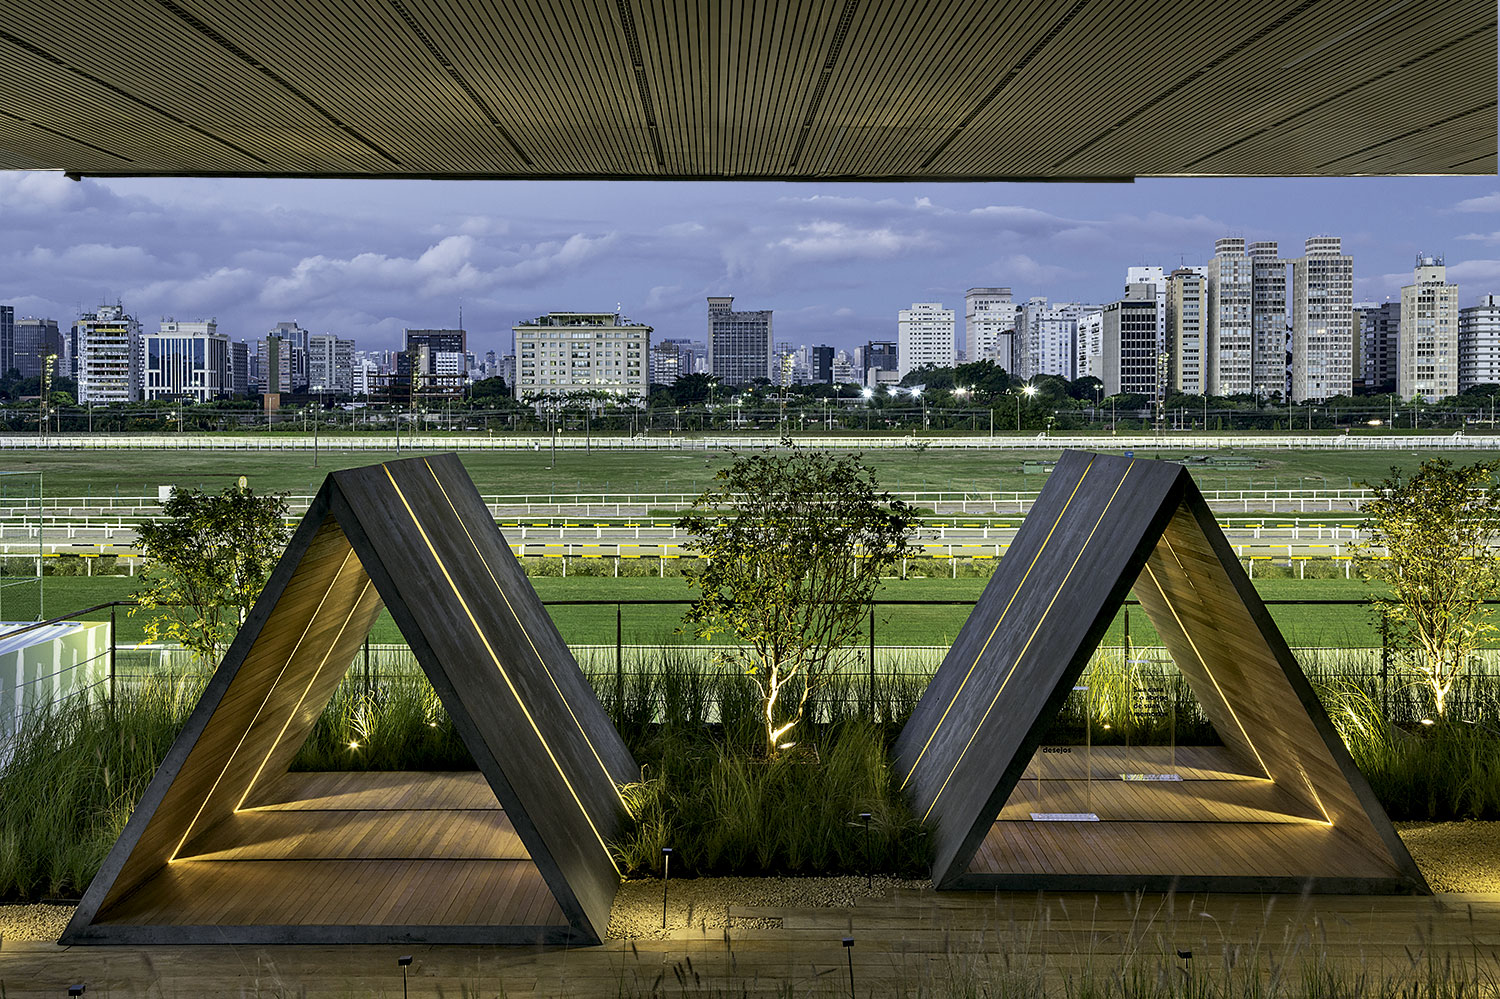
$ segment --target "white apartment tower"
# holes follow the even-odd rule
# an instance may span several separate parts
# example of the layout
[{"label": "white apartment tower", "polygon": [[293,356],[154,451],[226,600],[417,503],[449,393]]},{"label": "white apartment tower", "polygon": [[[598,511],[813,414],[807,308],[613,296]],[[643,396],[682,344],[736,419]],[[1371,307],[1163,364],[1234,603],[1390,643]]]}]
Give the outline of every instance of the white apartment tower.
[{"label": "white apartment tower", "polygon": [[1430,403],[1459,392],[1459,286],[1447,282],[1443,256],[1418,254],[1412,284],[1403,287],[1398,331],[1397,394],[1403,400],[1420,396]]},{"label": "white apartment tower", "polygon": [[1487,295],[1481,297],[1477,305],[1460,310],[1458,330],[1459,358],[1458,391],[1464,392],[1477,386],[1489,384],[1500,385],[1500,295]]},{"label": "white apartment tower", "polygon": [[142,340],[139,323],[118,304],[104,307],[80,317],[74,325],[72,334],[79,403],[102,404],[137,401],[140,395],[140,373]]},{"label": "white apartment tower", "polygon": [[1304,256],[1292,262],[1293,273],[1290,398],[1296,402],[1315,402],[1353,393],[1353,259],[1342,252],[1340,237],[1316,236],[1306,239]]},{"label": "white apartment tower", "polygon": [[[1209,268],[1181,268],[1170,274],[1167,312],[1170,365],[1169,386],[1177,392],[1200,395],[1211,394],[1212,378],[1210,335],[1212,319],[1210,279],[1204,272],[1213,270],[1212,263]],[[1245,354],[1248,362],[1248,321],[1245,325]],[[1248,319],[1248,283],[1247,279],[1244,309]],[[1221,275],[1234,273],[1234,267],[1220,268]],[[1248,258],[1244,268],[1248,276]]]},{"label": "white apartment tower", "polygon": [[1246,246],[1251,262],[1251,317],[1252,334],[1251,391],[1258,399],[1273,396],[1284,397],[1287,390],[1287,356],[1288,338],[1286,273],[1287,261],[1279,257],[1278,244],[1274,241],[1256,241]]},{"label": "white apartment tower", "polygon": [[1077,377],[1079,348],[1078,343],[1079,321],[1089,312],[1099,311],[1101,307],[1075,303],[1058,303],[1050,306],[1046,297],[1031,297],[1023,308],[1019,324],[1016,363],[1018,377],[1028,379],[1044,374],[1054,374],[1071,381]]},{"label": "white apartment tower", "polygon": [[1104,376],[1103,339],[1103,329],[1104,315],[1102,310],[1096,310],[1080,314],[1077,325],[1077,358],[1075,370],[1077,378],[1094,377],[1102,381]]},{"label": "white apartment tower", "polygon": [[644,401],[649,391],[650,326],[628,320],[617,313],[586,313],[554,312],[513,327],[518,368],[514,385],[515,398],[524,399],[584,392],[601,392]]},{"label": "white apartment tower", "polygon": [[1202,368],[1199,391],[1214,395],[1247,394],[1253,392],[1253,263],[1242,238],[1227,237],[1216,240],[1214,256],[1207,268],[1207,325],[1201,346]]},{"label": "white apartment tower", "polygon": [[1013,302],[1011,288],[971,288],[965,294],[965,338],[966,358],[970,361],[991,361],[1009,372],[1014,371],[1013,346],[1020,307]]},{"label": "white apartment tower", "polygon": [[142,373],[142,399],[147,400],[166,398],[205,402],[231,394],[233,386],[228,335],[218,332],[215,320],[185,322],[165,318],[157,331],[144,336],[144,365]]},{"label": "white apartment tower", "polygon": [[898,311],[898,374],[903,377],[912,370],[928,365],[936,367],[953,367],[956,362],[956,314],[954,310],[945,308],[940,302],[914,303],[912,308]]}]

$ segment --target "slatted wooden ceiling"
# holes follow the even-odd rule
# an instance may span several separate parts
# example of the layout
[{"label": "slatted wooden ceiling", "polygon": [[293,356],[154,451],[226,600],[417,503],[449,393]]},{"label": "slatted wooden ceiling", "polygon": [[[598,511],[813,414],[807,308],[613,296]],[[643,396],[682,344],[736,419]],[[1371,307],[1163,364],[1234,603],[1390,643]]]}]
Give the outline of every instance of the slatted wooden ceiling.
[{"label": "slatted wooden ceiling", "polygon": [[1496,8],[1491,0],[1261,0],[1036,0],[978,5],[960,0],[808,0],[796,3],[679,3],[672,0],[214,0],[11,0],[0,28],[0,167],[61,169],[84,174],[224,174],[586,178],[973,179],[1397,173],[1493,173],[1496,168]]}]

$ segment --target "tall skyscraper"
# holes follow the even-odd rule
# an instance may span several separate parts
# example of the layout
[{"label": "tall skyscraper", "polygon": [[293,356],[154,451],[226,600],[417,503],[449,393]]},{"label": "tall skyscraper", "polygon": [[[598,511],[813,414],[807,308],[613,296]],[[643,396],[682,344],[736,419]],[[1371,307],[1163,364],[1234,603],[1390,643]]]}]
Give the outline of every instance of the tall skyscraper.
[{"label": "tall skyscraper", "polygon": [[1127,285],[1125,298],[1102,307],[1103,376],[1105,396],[1127,393],[1143,395],[1153,402],[1159,401],[1162,392],[1158,335],[1156,288],[1151,282]]},{"label": "tall skyscraper", "polygon": [[1412,284],[1402,288],[1398,340],[1397,393],[1404,400],[1420,396],[1430,403],[1459,392],[1459,286],[1447,282],[1443,256],[1418,254]]},{"label": "tall skyscraper", "polygon": [[513,392],[518,400],[596,391],[644,401],[649,391],[651,326],[624,318],[619,313],[589,313],[553,312],[512,327],[519,366]]},{"label": "tall skyscraper", "polygon": [[1459,391],[1464,392],[1481,385],[1500,385],[1500,295],[1484,295],[1476,305],[1459,310]]},{"label": "tall skyscraper", "polygon": [[231,342],[229,355],[230,373],[230,393],[237,396],[247,395],[249,391],[249,360],[250,356],[249,345],[244,340]]},{"label": "tall skyscraper", "polygon": [[16,366],[15,349],[14,306],[0,305],[0,376],[6,375]]},{"label": "tall skyscraper", "polygon": [[1356,387],[1372,393],[1396,392],[1401,302],[1386,302],[1381,304],[1367,303],[1355,307],[1353,322],[1357,350],[1354,377]]},{"label": "tall skyscraper", "polygon": [[776,383],[780,383],[780,366],[774,354],[772,310],[736,311],[732,309],[733,296],[708,297],[708,328],[707,361],[711,373],[724,385],[748,385],[760,378],[769,378]]},{"label": "tall skyscraper", "polygon": [[1342,253],[1340,237],[1316,236],[1306,239],[1303,257],[1292,261],[1293,275],[1291,355],[1291,399],[1296,402],[1314,402],[1353,393],[1353,265],[1351,256]]},{"label": "tall skyscraper", "polygon": [[1013,346],[1020,307],[1012,301],[1011,288],[995,287],[991,288],[969,288],[965,295],[965,355],[968,361],[991,361],[1009,372],[1013,370]]},{"label": "tall skyscraper", "polygon": [[[1274,241],[1259,241],[1248,244],[1247,253],[1251,261],[1251,318],[1252,334],[1251,383],[1250,390],[1259,400],[1272,396],[1285,397],[1288,380],[1287,261],[1278,256],[1278,244]],[[1234,394],[1222,390],[1219,394]]]},{"label": "tall skyscraper", "polygon": [[[65,370],[62,361],[64,349],[57,320],[25,317],[14,321],[14,346],[13,365],[23,378],[39,377],[47,357],[54,357],[52,372],[59,375]],[[5,322],[0,316],[0,327]]]},{"label": "tall skyscraper", "polygon": [[141,381],[142,398],[146,400],[161,399],[190,399],[197,402],[206,402],[231,393],[232,381],[229,337],[218,331],[214,320],[180,322],[174,319],[164,319],[157,330],[144,335],[144,365]]},{"label": "tall skyscraper", "polygon": [[294,321],[280,322],[266,335],[278,337],[287,344],[286,362],[287,378],[280,392],[296,392],[305,391],[309,382],[308,353],[310,332]]},{"label": "tall skyscraper", "polygon": [[77,360],[76,374],[79,402],[89,404],[138,401],[140,394],[140,377],[142,340],[139,323],[124,311],[122,304],[118,303],[81,316],[73,326],[74,353]]},{"label": "tall skyscraper", "polygon": [[[1207,268],[1191,267],[1176,269],[1170,276],[1167,308],[1168,350],[1171,368],[1169,388],[1180,393],[1202,395],[1211,393],[1210,331],[1213,312],[1210,293],[1211,279],[1204,271],[1213,272],[1214,264]],[[1242,333],[1245,381],[1248,385],[1249,335],[1248,258],[1241,261],[1245,272]],[[1239,283],[1232,280],[1236,268],[1232,265],[1218,268],[1221,279],[1234,292]],[[1221,295],[1221,305],[1226,301]]]},{"label": "tall skyscraper", "polygon": [[1151,288],[1156,302],[1157,342],[1157,353],[1164,353],[1167,348],[1166,325],[1167,277],[1163,267],[1153,266],[1131,266],[1127,268],[1126,287],[1145,285]]},{"label": "tall skyscraper", "polygon": [[898,311],[898,372],[903,379],[910,371],[929,365],[936,367],[953,367],[956,362],[956,344],[955,311],[935,302],[913,303],[912,308]]},{"label": "tall skyscraper", "polygon": [[294,353],[298,350],[292,340],[281,337],[273,331],[257,340],[255,354],[251,361],[249,373],[250,386],[255,393],[275,394],[290,393],[294,391]]},{"label": "tall skyscraper", "polygon": [[1208,265],[1205,286],[1207,297],[1207,326],[1201,343],[1202,371],[1198,379],[1202,392],[1215,395],[1249,394],[1253,391],[1254,326],[1253,321],[1253,265],[1242,238],[1226,237],[1216,240],[1214,256]]},{"label": "tall skyscraper", "polygon": [[325,332],[308,336],[308,391],[315,393],[330,393],[345,395],[352,393],[352,381],[354,341]]}]

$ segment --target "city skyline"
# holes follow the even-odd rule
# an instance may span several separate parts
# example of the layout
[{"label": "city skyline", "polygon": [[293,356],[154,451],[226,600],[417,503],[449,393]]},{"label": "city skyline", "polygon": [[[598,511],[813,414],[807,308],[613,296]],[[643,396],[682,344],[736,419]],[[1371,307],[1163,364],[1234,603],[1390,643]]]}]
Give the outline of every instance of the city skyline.
[{"label": "city skyline", "polygon": [[1308,235],[1338,235],[1354,261],[1354,301],[1398,300],[1417,252],[1443,254],[1464,306],[1500,289],[1500,187],[1493,178],[1371,178],[1300,180],[1149,180],[1126,185],[491,183],[175,180],[67,180],[53,173],[0,174],[0,212],[11,238],[0,254],[0,301],[15,306],[17,318],[34,315],[70,323],[80,311],[118,300],[149,329],[163,316],[186,322],[211,318],[233,339],[254,339],[283,321],[356,339],[365,350],[397,349],[404,329],[455,325],[461,307],[474,352],[509,352],[512,326],[523,318],[561,309],[621,311],[656,328],[655,338],[706,338],[705,298],[733,294],[745,308],[775,310],[776,340],[851,349],[869,339],[896,339],[898,310],[926,300],[958,310],[968,287],[1012,287],[1017,303],[1038,295],[1057,301],[1109,302],[1122,297],[1127,267],[1201,265],[1212,259],[1215,239],[1233,235],[1299,245]]}]

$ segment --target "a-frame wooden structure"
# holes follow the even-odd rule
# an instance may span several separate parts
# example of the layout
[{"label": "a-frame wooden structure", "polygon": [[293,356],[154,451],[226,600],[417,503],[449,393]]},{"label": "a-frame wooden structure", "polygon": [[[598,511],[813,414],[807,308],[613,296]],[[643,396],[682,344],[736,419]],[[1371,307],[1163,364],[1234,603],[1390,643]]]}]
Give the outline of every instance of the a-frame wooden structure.
[{"label": "a-frame wooden structure", "polygon": [[[1263,890],[1342,892],[1426,892],[1425,881],[1354,763],[1186,469],[1174,463],[1065,451],[897,743],[894,764],[910,801],[935,838],[934,882],[941,888]],[[1092,750],[1087,774],[1081,750],[1040,756],[1041,742],[1131,589],[1224,745],[1184,755],[1174,780],[1128,781],[1109,751]]]},{"label": "a-frame wooden structure", "polygon": [[[635,765],[456,456],[444,454],[336,472],[328,476],[240,632],[61,938],[63,943],[304,942],[440,942],[467,943],[597,942],[604,934],[620,876],[607,846],[625,813],[618,786],[639,776]],[[288,765],[355,657],[382,608],[388,608],[478,766],[476,774],[288,775]]]}]

